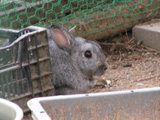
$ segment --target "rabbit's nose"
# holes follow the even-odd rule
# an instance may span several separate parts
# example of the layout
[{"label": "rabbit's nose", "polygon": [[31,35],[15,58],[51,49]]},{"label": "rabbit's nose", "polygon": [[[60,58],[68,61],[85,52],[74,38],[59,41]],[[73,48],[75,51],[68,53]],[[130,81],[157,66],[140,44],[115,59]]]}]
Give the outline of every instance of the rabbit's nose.
[{"label": "rabbit's nose", "polygon": [[108,66],[104,66],[103,69],[105,72],[108,68]]},{"label": "rabbit's nose", "polygon": [[108,64],[107,59],[104,64],[103,70],[106,71],[108,68]]}]

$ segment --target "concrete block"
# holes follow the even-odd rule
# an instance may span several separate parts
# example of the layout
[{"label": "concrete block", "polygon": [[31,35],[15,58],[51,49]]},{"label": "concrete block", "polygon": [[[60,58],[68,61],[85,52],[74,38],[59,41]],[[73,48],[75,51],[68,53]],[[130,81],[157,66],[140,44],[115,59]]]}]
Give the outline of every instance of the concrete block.
[{"label": "concrete block", "polygon": [[135,41],[142,41],[144,45],[155,49],[160,50],[160,22],[156,22],[158,23],[152,23],[145,25],[139,25],[135,26],[132,30],[132,34],[135,39]]}]

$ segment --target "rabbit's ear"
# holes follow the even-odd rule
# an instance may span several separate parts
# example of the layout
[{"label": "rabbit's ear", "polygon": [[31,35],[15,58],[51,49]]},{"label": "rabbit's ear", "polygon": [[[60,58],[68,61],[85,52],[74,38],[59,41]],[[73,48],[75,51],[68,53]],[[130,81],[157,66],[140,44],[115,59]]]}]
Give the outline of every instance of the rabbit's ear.
[{"label": "rabbit's ear", "polygon": [[74,37],[70,34],[68,30],[59,25],[53,25],[50,30],[51,35],[53,39],[58,46],[63,49],[66,48],[64,49],[71,48],[71,45],[72,47]]},{"label": "rabbit's ear", "polygon": [[64,32],[62,30],[54,29],[56,30],[51,30],[51,33],[53,37],[54,35],[54,40],[58,46],[63,47],[61,48],[66,47],[70,47],[71,46],[71,42],[69,38],[68,39],[68,35],[67,37]]}]

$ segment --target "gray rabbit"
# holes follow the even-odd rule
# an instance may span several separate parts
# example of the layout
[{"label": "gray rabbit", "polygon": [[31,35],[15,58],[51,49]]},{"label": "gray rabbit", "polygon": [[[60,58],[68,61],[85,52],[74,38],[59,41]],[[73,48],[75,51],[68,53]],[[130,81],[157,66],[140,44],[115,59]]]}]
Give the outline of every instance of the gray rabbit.
[{"label": "gray rabbit", "polygon": [[87,40],[79,37],[74,37],[68,30],[63,27],[59,25],[53,25],[48,31],[47,29],[49,44],[49,49],[51,58],[51,62],[53,74],[53,81],[55,88],[55,94],[58,95],[74,94],[81,93],[85,93],[96,85],[95,78],[96,76],[100,76],[103,75],[107,68],[107,65],[106,58],[100,46],[96,42],[90,41]]}]

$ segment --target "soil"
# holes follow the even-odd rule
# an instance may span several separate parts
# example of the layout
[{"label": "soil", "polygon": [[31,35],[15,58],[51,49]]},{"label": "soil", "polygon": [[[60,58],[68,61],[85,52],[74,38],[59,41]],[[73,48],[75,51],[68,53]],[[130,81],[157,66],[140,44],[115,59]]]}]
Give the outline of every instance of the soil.
[{"label": "soil", "polygon": [[[121,54],[126,57],[122,57],[120,61],[120,56],[115,55],[109,56],[111,57],[108,61],[109,66],[107,71],[105,75],[103,75],[102,79],[107,81],[107,83],[104,82],[96,87],[92,90],[89,92],[106,92],[111,91],[128,90],[142,88],[156,87],[160,86],[160,55],[154,55],[154,53],[152,52],[143,52],[141,53],[132,53],[126,54],[128,53]],[[104,83],[104,85],[102,85],[102,84]]]},{"label": "soil", "polygon": [[[125,33],[111,39],[106,42],[100,43],[105,52],[107,56],[108,62],[108,69],[104,75],[99,79],[101,80],[97,80],[98,82],[97,86],[88,92],[101,92],[116,91],[127,90],[143,88],[157,87],[160,86],[160,52],[156,50],[143,46],[141,41],[135,43],[133,38],[131,34]],[[32,116],[28,115],[24,117],[24,120],[31,120],[31,117]]]},{"label": "soil", "polygon": [[[142,45],[142,43],[140,42],[135,43],[134,40],[131,35],[123,35],[122,37],[118,37],[123,45],[123,47],[118,41],[118,43],[114,43],[110,49],[111,51],[112,49],[112,54],[107,56],[108,60],[108,69],[104,75],[102,76],[100,80],[96,80],[100,83],[94,88],[89,92],[103,92],[114,91],[129,90],[143,88],[157,87],[160,86],[160,51],[155,50]],[[117,45],[114,50],[114,54],[113,51],[113,45]],[[125,41],[125,42],[122,41],[126,40]],[[116,39],[118,38],[113,38]],[[114,41],[116,40],[111,40]]]},{"label": "soil", "polygon": [[23,118],[23,120],[33,120],[31,116],[31,113],[27,113],[29,114],[25,114]]}]

